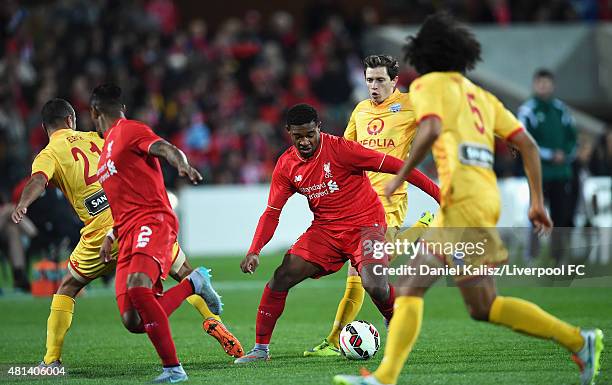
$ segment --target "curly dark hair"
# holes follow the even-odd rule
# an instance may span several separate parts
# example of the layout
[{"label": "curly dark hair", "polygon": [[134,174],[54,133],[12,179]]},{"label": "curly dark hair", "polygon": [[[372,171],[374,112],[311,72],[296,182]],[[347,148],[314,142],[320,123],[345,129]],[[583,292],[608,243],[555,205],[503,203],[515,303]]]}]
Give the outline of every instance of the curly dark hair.
[{"label": "curly dark hair", "polygon": [[428,16],[415,36],[408,36],[408,43],[404,46],[405,58],[416,70],[421,75],[431,72],[438,72],[455,71],[463,73],[474,68],[477,62],[481,60],[481,46],[471,31],[464,25],[458,22],[447,13],[443,12]]},{"label": "curly dark hair", "polygon": [[369,55],[363,60],[364,66],[364,75],[366,69],[369,68],[385,67],[389,76],[391,80],[398,76],[399,72],[399,65],[398,61],[391,56],[387,55]]}]

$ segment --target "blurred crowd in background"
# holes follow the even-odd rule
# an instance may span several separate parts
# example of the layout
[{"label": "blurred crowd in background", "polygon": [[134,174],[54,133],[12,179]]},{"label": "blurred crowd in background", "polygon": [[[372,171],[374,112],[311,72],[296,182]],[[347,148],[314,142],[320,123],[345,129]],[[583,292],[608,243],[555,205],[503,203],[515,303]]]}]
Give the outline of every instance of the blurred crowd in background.
[{"label": "blurred crowd in background", "polygon": [[[28,174],[32,157],[48,142],[38,116],[43,103],[56,95],[68,99],[77,110],[79,130],[93,130],[88,113],[88,98],[93,87],[110,79],[122,86],[129,117],[147,122],[160,134],[183,149],[209,182],[214,184],[259,183],[268,181],[276,158],[287,145],[282,126],[283,110],[297,102],[309,102],[321,110],[325,131],[341,134],[354,104],[367,97],[361,63],[360,36],[381,21],[380,11],[368,6],[355,14],[331,1],[310,1],[299,27],[292,15],[280,10],[266,17],[254,10],[245,10],[241,17],[219,21],[213,32],[202,19],[188,20],[176,4],[168,0],[123,2],[102,0],[85,1],[69,0],[26,6],[15,0],[2,2],[0,82],[0,190],[6,199],[17,182]],[[595,0],[567,1],[413,1],[404,2],[387,1],[385,21],[419,22],[429,13],[445,7],[469,22],[552,21],[610,19],[611,2]],[[401,87],[406,87],[416,74],[403,72],[400,76]],[[176,176],[168,169],[167,183],[175,188]]]},{"label": "blurred crowd in background", "polygon": [[[322,0],[308,2],[298,23],[291,13],[281,10],[263,15],[255,10],[240,10],[240,16],[210,22],[183,14],[178,4],[168,0],[115,1],[111,0],[67,0],[51,2],[4,0],[0,8],[0,203],[8,203],[19,182],[29,175],[32,158],[47,144],[48,139],[41,126],[40,111],[43,104],[52,97],[63,97],[71,102],[77,112],[77,125],[80,130],[94,130],[88,111],[89,94],[96,85],[111,80],[122,86],[128,117],[146,122],[159,134],[183,149],[208,184],[243,184],[264,183],[269,180],[276,159],[289,144],[282,124],[284,109],[298,102],[310,103],[320,111],[325,131],[341,135],[355,103],[368,97],[364,82],[360,42],[363,34],[380,23],[419,23],[427,14],[446,8],[462,20],[473,23],[546,22],[612,20],[612,0],[469,0],[459,1],[385,0],[357,10],[342,2]],[[578,153],[575,164],[608,174],[612,151],[612,137],[589,141]],[[498,168],[500,176],[513,176],[520,170],[500,147],[500,153],[509,164]],[[400,87],[405,89],[417,74],[407,69],[400,74]],[[171,167],[165,173],[167,185],[175,189],[180,181]],[[7,219],[0,217],[0,228]]]}]

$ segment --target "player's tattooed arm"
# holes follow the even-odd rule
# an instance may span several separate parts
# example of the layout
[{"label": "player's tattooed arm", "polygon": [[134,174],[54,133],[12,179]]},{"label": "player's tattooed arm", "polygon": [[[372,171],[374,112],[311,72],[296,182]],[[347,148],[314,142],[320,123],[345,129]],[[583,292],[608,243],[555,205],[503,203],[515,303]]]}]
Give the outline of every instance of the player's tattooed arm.
[{"label": "player's tattooed arm", "polygon": [[157,157],[166,159],[171,165],[177,169],[179,175],[188,177],[193,184],[197,184],[203,179],[200,173],[195,168],[190,165],[186,156],[183,151],[182,151],[175,146],[164,140],[159,140],[151,145],[149,149],[149,154]]},{"label": "player's tattooed arm", "polygon": [[27,208],[44,192],[47,184],[47,180],[45,176],[39,173],[33,174],[27,183],[21,195],[19,202],[13,211],[11,217],[14,223],[20,223],[27,212]]}]

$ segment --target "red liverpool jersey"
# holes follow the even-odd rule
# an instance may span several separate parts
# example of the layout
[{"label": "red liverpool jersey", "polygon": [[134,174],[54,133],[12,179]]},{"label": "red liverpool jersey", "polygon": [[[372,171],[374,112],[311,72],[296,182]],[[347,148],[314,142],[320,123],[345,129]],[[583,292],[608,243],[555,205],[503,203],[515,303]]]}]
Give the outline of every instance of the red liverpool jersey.
[{"label": "red liverpool jersey", "polygon": [[[385,223],[385,214],[384,209],[366,174],[366,171],[397,173],[403,164],[401,160],[367,148],[356,142],[321,132],[320,144],[314,155],[307,159],[302,158],[294,145],[285,151],[278,160],[273,173],[268,202],[268,207],[260,219],[249,253],[258,253],[271,238],[278,223],[279,214],[289,197],[296,193],[303,195],[308,199],[309,206],[314,215],[313,225],[336,226],[340,228],[348,226],[366,227]],[[409,182],[416,185],[438,200],[439,191],[436,185],[424,175],[416,170],[408,178]]]},{"label": "red liverpool jersey", "polygon": [[105,142],[99,162],[97,175],[109,202],[115,223],[115,227],[120,237],[143,219],[156,216],[161,220],[170,221],[178,231],[178,221],[170,205],[164,183],[160,163],[156,157],[149,155],[150,146],[161,139],[145,123],[121,118],[104,133]]},{"label": "red liverpool jersey", "polygon": [[359,226],[371,225],[375,222],[384,223],[385,213],[382,205],[371,185],[364,170],[364,163],[381,165],[385,154],[365,150],[360,144],[321,132],[320,144],[312,158],[305,159],[300,156],[298,150],[293,146],[283,153],[278,160],[273,174],[268,203],[271,208],[281,209],[292,194],[297,193],[305,196],[314,215],[313,224],[326,224]]}]

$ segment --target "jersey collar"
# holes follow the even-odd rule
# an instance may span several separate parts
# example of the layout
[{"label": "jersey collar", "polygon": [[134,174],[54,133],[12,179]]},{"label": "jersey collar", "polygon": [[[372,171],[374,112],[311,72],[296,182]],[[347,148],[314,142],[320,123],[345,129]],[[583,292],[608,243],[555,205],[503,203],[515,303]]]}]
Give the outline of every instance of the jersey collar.
[{"label": "jersey collar", "polygon": [[61,132],[65,132],[66,130],[70,130],[70,128],[61,128],[56,130],[50,135],[50,139],[51,139],[56,136]]},{"label": "jersey collar", "polygon": [[104,136],[105,140],[110,133],[110,132],[121,123],[126,120],[128,120],[125,118],[120,118],[116,120],[111,127],[107,130],[106,131],[103,136]]}]

